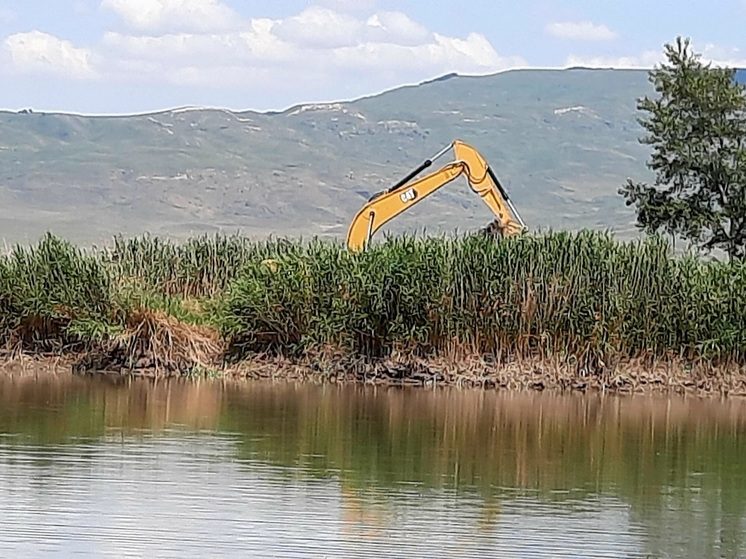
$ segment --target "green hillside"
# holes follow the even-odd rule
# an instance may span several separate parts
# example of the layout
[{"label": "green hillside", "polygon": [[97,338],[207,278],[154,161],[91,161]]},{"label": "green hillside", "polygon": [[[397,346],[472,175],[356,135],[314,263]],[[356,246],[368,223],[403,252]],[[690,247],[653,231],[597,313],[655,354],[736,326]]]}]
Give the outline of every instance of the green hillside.
[{"label": "green hillside", "polygon": [[[79,243],[103,242],[115,234],[151,233],[177,238],[208,231],[239,231],[252,236],[344,236],[350,219],[371,193],[386,187],[456,137],[471,143],[482,152],[505,183],[531,228],[610,228],[624,237],[634,234],[633,215],[616,191],[627,177],[646,178],[647,149],[637,142],[643,131],[636,121],[635,100],[650,91],[646,71],[576,70],[516,70],[486,77],[449,77],[349,102],[299,106],[275,113],[238,112],[210,109],[183,109],[138,116],[98,117],[37,113],[0,113],[0,237],[12,242],[36,240],[46,229]],[[492,218],[463,180],[448,186],[387,227],[387,231],[426,230],[433,232],[477,229]]]}]

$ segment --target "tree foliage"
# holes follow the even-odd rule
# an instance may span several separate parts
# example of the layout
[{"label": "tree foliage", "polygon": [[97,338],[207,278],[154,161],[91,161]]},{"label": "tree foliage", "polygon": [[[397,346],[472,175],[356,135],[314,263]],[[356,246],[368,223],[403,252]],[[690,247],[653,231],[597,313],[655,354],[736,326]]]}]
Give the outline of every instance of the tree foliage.
[{"label": "tree foliage", "polygon": [[640,141],[653,147],[648,166],[655,174],[654,185],[630,181],[618,191],[626,198],[626,204],[636,206],[638,227],[650,233],[661,231],[687,239],[702,250],[722,249],[733,259],[746,258],[746,94],[743,86],[736,83],[734,70],[714,67],[702,62],[700,55],[692,52],[689,39],[677,38],[675,44],[664,45],[667,62],[653,69],[648,77],[658,95],[655,99],[645,97],[639,100],[637,109],[647,114],[638,120],[649,134]]}]

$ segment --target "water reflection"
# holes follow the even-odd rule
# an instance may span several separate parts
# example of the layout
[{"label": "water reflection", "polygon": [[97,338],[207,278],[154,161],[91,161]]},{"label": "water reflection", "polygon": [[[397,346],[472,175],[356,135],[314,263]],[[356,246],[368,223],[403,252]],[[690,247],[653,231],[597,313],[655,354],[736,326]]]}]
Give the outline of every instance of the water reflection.
[{"label": "water reflection", "polygon": [[737,400],[508,394],[471,391],[429,391],[351,387],[194,381],[149,382],[125,379],[18,376],[0,379],[0,545],[25,555],[42,549],[106,553],[102,542],[138,554],[195,554],[201,545],[215,553],[288,556],[498,556],[687,557],[738,557],[746,554],[746,402]]}]

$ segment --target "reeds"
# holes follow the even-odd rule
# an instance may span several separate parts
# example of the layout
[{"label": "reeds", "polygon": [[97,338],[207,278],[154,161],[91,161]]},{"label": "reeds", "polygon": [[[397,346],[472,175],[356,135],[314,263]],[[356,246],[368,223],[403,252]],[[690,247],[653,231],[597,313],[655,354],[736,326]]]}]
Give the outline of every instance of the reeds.
[{"label": "reeds", "polygon": [[746,268],[743,263],[707,263],[691,257],[677,259],[670,256],[667,244],[659,239],[621,244],[608,235],[585,232],[577,234],[561,233],[513,238],[498,242],[479,236],[456,239],[394,239],[356,256],[328,243],[314,242],[283,254],[274,270],[250,261],[227,291],[221,324],[228,339],[244,350],[304,351],[313,346],[331,346],[362,355],[383,355],[402,350],[425,354],[488,354],[502,359],[529,355],[561,356],[595,363],[618,356],[675,354],[680,357],[744,360],[746,353]]},{"label": "reeds", "polygon": [[214,296],[222,292],[235,277],[238,271],[246,262],[260,260],[277,251],[278,244],[270,242],[252,242],[240,236],[204,235],[179,244],[166,240],[150,236],[128,239],[116,237],[112,248],[102,253],[102,260],[120,282],[133,282],[163,294],[185,297],[197,297]]},{"label": "reeds", "polygon": [[133,315],[150,310],[190,325],[214,328],[239,359],[260,351],[296,356],[326,347],[353,356],[378,357],[404,352],[422,356],[485,356],[500,360],[535,356],[574,360],[591,367],[618,358],[647,356],[746,362],[746,262],[708,262],[691,257],[675,258],[660,238],[622,244],[606,234],[583,232],[522,236],[498,241],[482,236],[418,239],[406,237],[388,239],[360,254],[351,254],[340,244],[315,240],[304,243],[278,240],[255,243],[239,237],[201,237],[179,245],[154,238],[116,239],[113,248],[85,252],[48,234],[35,248],[16,248],[0,259],[0,344],[19,342],[59,347],[111,340],[131,327]]},{"label": "reeds", "polygon": [[111,275],[96,255],[88,255],[78,248],[51,235],[46,235],[37,246],[29,248],[17,247],[7,255],[0,257],[0,345],[20,344],[38,349],[56,349],[82,341],[76,330],[92,335],[96,329],[109,324],[113,307]]}]

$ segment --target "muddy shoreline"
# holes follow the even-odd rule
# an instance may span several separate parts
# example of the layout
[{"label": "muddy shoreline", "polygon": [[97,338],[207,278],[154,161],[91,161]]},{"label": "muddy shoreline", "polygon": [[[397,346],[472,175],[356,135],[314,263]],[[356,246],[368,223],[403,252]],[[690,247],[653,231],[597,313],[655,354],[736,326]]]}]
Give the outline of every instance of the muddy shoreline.
[{"label": "muddy shoreline", "polygon": [[694,364],[676,360],[628,360],[606,370],[587,372],[576,367],[548,360],[533,359],[499,363],[491,363],[478,358],[454,359],[439,359],[391,358],[378,360],[317,356],[299,359],[271,356],[258,356],[236,363],[185,374],[153,367],[94,369],[80,367],[84,355],[22,355],[0,356],[0,374],[58,374],[134,376],[152,378],[201,378],[243,380],[264,380],[321,383],[337,383],[385,386],[448,387],[483,390],[583,392],[601,392],[625,394],[642,393],[658,393],[746,397],[746,367],[736,364],[716,366],[706,362]]}]

